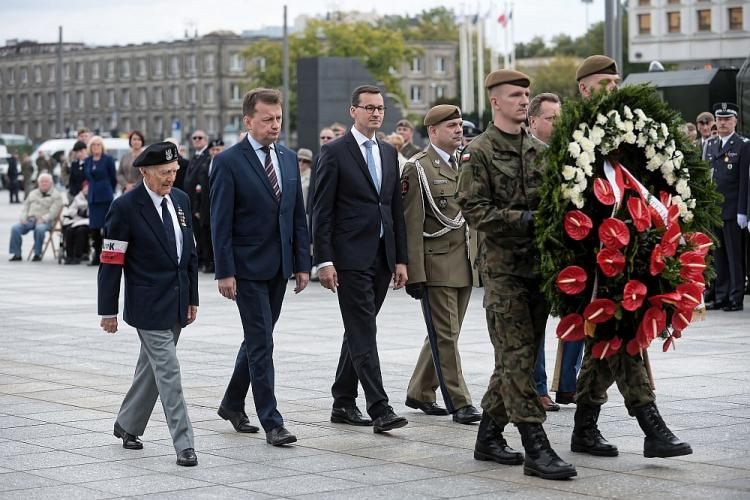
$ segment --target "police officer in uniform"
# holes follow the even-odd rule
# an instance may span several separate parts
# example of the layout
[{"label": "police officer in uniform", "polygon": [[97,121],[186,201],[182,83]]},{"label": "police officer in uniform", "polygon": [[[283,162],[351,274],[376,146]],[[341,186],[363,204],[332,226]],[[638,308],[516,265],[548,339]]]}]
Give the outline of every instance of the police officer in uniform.
[{"label": "police officer in uniform", "polygon": [[[429,132],[430,144],[425,151],[417,153],[405,164],[402,179],[402,193],[405,216],[409,262],[407,269],[409,278],[406,288],[408,294],[421,302],[428,332],[407,390],[406,406],[420,410],[429,415],[446,415],[453,412],[453,421],[464,424],[480,421],[481,415],[472,403],[469,391],[463,378],[458,343],[461,325],[468,306],[474,281],[470,262],[470,247],[476,247],[475,239],[469,242],[469,230],[453,196],[456,190],[458,173],[455,153],[462,143],[462,119],[459,107],[444,104],[433,107],[426,115],[423,122]],[[440,387],[447,410],[436,405],[436,390]]]},{"label": "police officer in uniform", "polygon": [[[540,278],[534,270],[537,253],[533,240],[534,213],[538,206],[543,167],[539,157],[544,145],[524,130],[529,98],[530,77],[518,71],[503,69],[488,74],[485,83],[493,113],[493,121],[462,153],[457,199],[469,226],[483,234],[477,262],[485,289],[484,304],[490,338],[495,350],[495,368],[482,403],[484,411],[478,432],[474,453],[475,460],[490,460],[509,465],[524,463],[524,473],[547,479],[563,479],[577,476],[576,467],[563,461],[552,449],[542,425],[547,415],[538,399],[532,373],[540,344],[543,339],[549,308],[540,288]],[[526,457],[510,448],[501,434],[510,421],[520,430]]]},{"label": "police officer in uniform", "polygon": [[750,142],[735,132],[739,107],[733,103],[722,102],[714,105],[714,111],[719,136],[709,140],[706,149],[706,160],[710,163],[718,190],[724,197],[721,207],[723,226],[718,232],[719,244],[714,252],[717,274],[715,286],[715,301],[707,305],[707,309],[730,311],[742,311],[745,282],[743,242],[748,213],[748,170],[750,163]]},{"label": "police officer in uniform", "polygon": [[186,466],[198,465],[194,447],[194,436],[182,390],[180,368],[175,351],[181,329],[196,320],[198,305],[197,257],[191,228],[190,205],[186,193],[172,188],[178,167],[178,148],[170,142],[160,142],[147,147],[132,164],[143,173],[143,181],[113,202],[107,215],[104,227],[105,234],[98,277],[98,313],[102,316],[101,326],[107,333],[115,333],[118,328],[117,318],[121,276],[125,275],[125,294],[124,321],[136,329],[141,342],[141,348],[132,384],[123,401],[114,426],[114,436],[121,438],[125,449],[142,449],[144,444],[137,438],[144,433],[156,401],[160,397],[177,456],[177,465]]}]

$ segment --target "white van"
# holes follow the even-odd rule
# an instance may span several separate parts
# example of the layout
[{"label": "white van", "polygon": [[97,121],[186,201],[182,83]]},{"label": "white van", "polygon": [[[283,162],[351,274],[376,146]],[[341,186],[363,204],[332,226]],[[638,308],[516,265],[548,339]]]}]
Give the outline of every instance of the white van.
[{"label": "white van", "polygon": [[[53,155],[61,151],[66,159],[70,158],[70,153],[78,139],[72,138],[70,139],[52,139],[44,142],[32,153],[30,157],[35,169],[32,178],[36,179],[37,174],[36,169],[36,160],[39,156],[40,151],[44,152],[48,160]],[[103,142],[106,150],[106,153],[114,158],[116,167],[119,166],[119,162],[123,156],[131,150],[128,139],[120,138],[103,138]],[[59,178],[60,172],[58,163],[52,173],[55,178]]]}]

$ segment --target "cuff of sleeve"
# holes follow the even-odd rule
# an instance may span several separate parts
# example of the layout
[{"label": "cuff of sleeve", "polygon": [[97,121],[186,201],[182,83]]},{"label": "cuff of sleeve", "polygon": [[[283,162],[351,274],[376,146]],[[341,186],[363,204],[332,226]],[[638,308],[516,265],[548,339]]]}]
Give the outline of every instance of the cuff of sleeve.
[{"label": "cuff of sleeve", "polygon": [[318,264],[318,270],[319,270],[325,267],[332,266],[333,264],[333,262],[331,261],[328,261]]},{"label": "cuff of sleeve", "polygon": [[115,315],[100,315],[101,319],[108,319],[115,318],[117,317],[116,313]]}]

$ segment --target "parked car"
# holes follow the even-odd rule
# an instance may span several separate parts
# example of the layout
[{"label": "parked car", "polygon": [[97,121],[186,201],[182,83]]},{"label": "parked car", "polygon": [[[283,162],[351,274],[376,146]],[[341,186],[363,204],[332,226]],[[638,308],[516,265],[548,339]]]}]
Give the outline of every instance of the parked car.
[{"label": "parked car", "polygon": [[[34,173],[31,178],[35,180],[38,174],[36,171],[36,160],[39,156],[40,151],[43,151],[48,159],[59,152],[62,152],[64,158],[69,159],[73,147],[78,139],[72,138],[70,139],[53,139],[43,142],[30,156],[34,169]],[[125,154],[131,150],[127,139],[119,138],[103,138],[106,153],[114,158],[116,166],[119,166],[119,162]],[[52,173],[54,179],[59,179],[60,173],[60,165],[56,164]]]},{"label": "parked car", "polygon": [[9,166],[8,159],[10,155],[7,150],[7,147],[3,145],[0,145],[0,180],[2,185],[2,189],[7,189],[9,180],[7,176],[8,168]]}]

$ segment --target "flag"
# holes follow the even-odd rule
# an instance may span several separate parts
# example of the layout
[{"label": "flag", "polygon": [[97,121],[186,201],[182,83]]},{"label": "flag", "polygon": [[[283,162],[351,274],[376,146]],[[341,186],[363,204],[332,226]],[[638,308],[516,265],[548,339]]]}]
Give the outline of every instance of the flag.
[{"label": "flag", "polygon": [[504,12],[498,17],[498,21],[500,25],[504,28],[506,27],[509,21],[512,21],[512,8],[507,14]]}]

